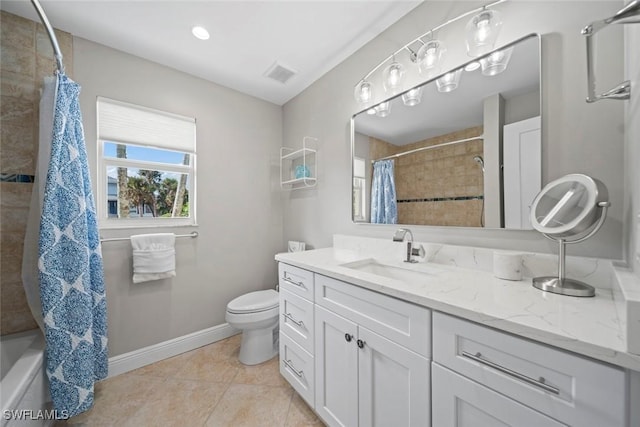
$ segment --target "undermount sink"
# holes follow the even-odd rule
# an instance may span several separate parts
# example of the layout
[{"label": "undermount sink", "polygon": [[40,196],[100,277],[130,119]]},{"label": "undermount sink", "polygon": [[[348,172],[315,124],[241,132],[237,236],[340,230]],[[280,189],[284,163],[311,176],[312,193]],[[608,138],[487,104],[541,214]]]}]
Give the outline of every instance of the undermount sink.
[{"label": "undermount sink", "polygon": [[426,278],[433,277],[438,271],[428,271],[424,264],[413,264],[407,263],[406,266],[387,264],[374,259],[367,259],[343,264],[340,266],[375,275],[411,283],[412,282],[423,282]]}]

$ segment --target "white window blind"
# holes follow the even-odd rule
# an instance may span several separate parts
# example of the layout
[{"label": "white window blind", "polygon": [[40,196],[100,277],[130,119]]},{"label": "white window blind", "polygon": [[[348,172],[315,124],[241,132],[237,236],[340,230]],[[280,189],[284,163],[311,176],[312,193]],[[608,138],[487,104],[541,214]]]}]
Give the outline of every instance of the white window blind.
[{"label": "white window blind", "polygon": [[98,97],[97,103],[98,113],[98,138],[102,140],[136,144],[176,150],[195,154],[196,129],[195,119],[106,98]]}]

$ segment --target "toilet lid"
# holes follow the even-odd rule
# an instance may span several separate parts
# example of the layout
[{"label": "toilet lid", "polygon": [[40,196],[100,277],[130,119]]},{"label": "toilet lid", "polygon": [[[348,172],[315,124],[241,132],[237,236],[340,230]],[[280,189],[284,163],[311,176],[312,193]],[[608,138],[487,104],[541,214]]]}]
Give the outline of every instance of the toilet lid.
[{"label": "toilet lid", "polygon": [[227,311],[235,313],[239,313],[256,312],[268,310],[277,307],[279,303],[278,292],[272,289],[259,291],[251,292],[238,297],[229,302],[227,306]]}]

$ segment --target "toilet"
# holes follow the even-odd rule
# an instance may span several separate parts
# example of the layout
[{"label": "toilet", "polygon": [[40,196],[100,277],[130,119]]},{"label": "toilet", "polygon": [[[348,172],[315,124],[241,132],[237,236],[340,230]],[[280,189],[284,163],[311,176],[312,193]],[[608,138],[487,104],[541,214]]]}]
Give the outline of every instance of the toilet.
[{"label": "toilet", "polygon": [[279,300],[277,291],[271,289],[252,292],[239,296],[228,303],[225,318],[229,325],[242,331],[242,337],[239,358],[240,362],[246,365],[253,365],[261,363],[270,359],[278,353],[278,346]]}]

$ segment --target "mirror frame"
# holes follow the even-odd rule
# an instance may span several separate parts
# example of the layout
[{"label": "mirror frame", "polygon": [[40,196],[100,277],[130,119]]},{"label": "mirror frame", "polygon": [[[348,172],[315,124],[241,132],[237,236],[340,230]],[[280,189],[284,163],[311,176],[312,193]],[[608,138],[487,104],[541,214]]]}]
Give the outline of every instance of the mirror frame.
[{"label": "mirror frame", "polygon": [[[477,230],[494,230],[535,231],[535,229],[509,229],[502,227],[498,228],[494,227],[477,227],[421,224],[420,225],[399,223],[397,224],[384,224],[361,221],[356,221],[355,216],[353,200],[354,189],[354,182],[355,134],[355,120],[357,116],[385,102],[389,102],[402,97],[402,95],[409,91],[422,86],[433,83],[438,79],[451,72],[465,67],[469,64],[489,56],[495,52],[515,46],[519,43],[531,38],[536,38],[537,42],[539,58],[538,64],[539,86],[539,109],[540,113],[541,129],[544,129],[544,124],[545,120],[542,109],[543,103],[543,92],[542,63],[543,59],[542,40],[542,35],[539,33],[530,33],[501,46],[481,56],[472,59],[459,65],[446,70],[437,75],[411,87],[399,93],[367,107],[357,112],[351,116],[350,123],[350,136],[351,148],[350,152],[351,170],[351,195],[350,199],[351,223],[358,225],[384,226],[393,225],[398,225],[428,227],[449,228]],[[544,132],[541,132],[541,158],[543,158],[545,142],[544,136]],[[542,181],[540,186],[544,187],[547,184]]]}]

